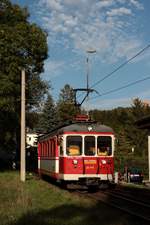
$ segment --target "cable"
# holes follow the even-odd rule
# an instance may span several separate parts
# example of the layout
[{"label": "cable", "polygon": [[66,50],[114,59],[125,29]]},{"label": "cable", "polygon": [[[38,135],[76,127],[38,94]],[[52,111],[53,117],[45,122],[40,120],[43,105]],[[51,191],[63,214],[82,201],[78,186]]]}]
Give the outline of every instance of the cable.
[{"label": "cable", "polygon": [[150,47],[150,44],[149,44],[141,50],[136,54],[123,63],[118,67],[116,69],[109,73],[101,79],[93,84],[90,88],[92,88],[97,85],[103,81],[107,78],[109,77],[123,67],[138,56]]},{"label": "cable", "polygon": [[[150,44],[149,44],[133,56],[123,63],[118,67],[114,70],[106,75],[101,79],[93,84],[90,88],[92,88],[100,83],[112,75],[127,64],[138,56],[150,47]],[[81,94],[77,97],[81,97],[83,95]],[[99,96],[96,97],[102,96],[101,95],[100,93]]]},{"label": "cable", "polygon": [[111,90],[103,93],[98,96],[96,96],[90,99],[91,100],[98,98],[102,96],[107,95],[111,93],[119,91],[123,89],[127,88],[136,84],[144,81],[150,79],[150,76],[146,77],[142,79],[138,80],[128,84],[118,88],[114,89]]},{"label": "cable", "polygon": [[[109,95],[108,94],[116,92],[129,87],[134,85],[138,83],[140,83],[146,80],[150,79],[150,76],[148,76],[144,78],[130,83],[121,87],[114,89],[111,90],[103,93],[101,94],[98,95],[100,96],[96,96],[92,98],[90,98],[90,100],[88,101],[90,101],[97,98],[101,97],[105,95]],[[29,101],[31,100],[29,99],[28,99]],[[32,101],[34,101],[33,99]]]}]

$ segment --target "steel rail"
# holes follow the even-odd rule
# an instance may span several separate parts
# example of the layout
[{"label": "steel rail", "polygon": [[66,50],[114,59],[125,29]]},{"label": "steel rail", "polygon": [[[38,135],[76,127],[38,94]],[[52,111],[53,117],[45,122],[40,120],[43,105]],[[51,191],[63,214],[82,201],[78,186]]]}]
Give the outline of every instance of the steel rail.
[{"label": "steel rail", "polygon": [[117,191],[113,190],[115,191],[113,191],[108,192],[110,191],[104,193],[108,193],[106,194],[111,195],[118,198],[122,198],[123,199],[131,202],[137,204],[141,204],[139,205],[144,206],[150,208],[150,205],[146,204],[148,203],[138,198],[138,200],[136,200],[134,199],[138,196],[131,196],[131,194],[127,194],[122,191],[120,192],[121,191]]},{"label": "steel rail", "polygon": [[[150,217],[147,217],[149,216],[143,214],[143,216],[139,211],[137,214],[137,211],[140,210],[144,208],[142,208],[144,205],[144,207],[149,209],[150,207],[149,205],[143,203],[141,204],[140,202],[123,197],[114,195],[111,197],[116,197],[112,199],[109,199],[109,193],[99,192],[94,194],[87,194],[87,196],[98,201],[101,201],[106,204],[110,206],[114,207],[131,215],[145,220],[146,221],[150,221]],[[122,203],[118,202],[118,199],[123,200]],[[132,210],[131,207],[135,208],[136,211]],[[133,203],[132,206],[129,203]],[[139,207],[138,210],[137,209],[137,205]],[[125,199],[126,201],[127,204],[125,204]],[[122,207],[121,203],[124,205]]]}]

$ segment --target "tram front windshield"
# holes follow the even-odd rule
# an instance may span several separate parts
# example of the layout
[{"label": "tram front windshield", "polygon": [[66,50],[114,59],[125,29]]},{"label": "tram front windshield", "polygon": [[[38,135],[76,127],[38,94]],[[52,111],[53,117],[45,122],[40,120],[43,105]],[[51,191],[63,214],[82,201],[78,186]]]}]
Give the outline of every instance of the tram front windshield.
[{"label": "tram front windshield", "polygon": [[82,137],[80,136],[67,136],[66,143],[66,148],[67,152],[66,152],[68,156],[77,156],[82,154]]},{"label": "tram front windshield", "polygon": [[101,155],[107,156],[108,154],[108,156],[112,155],[112,138],[109,136],[99,136],[97,139],[97,153],[100,157],[100,155],[103,156]]},{"label": "tram front windshield", "polygon": [[90,156],[95,155],[96,151],[95,153],[95,137],[93,136],[86,136],[84,139],[85,146],[85,150],[83,151],[85,151],[85,155],[89,156],[92,155]]},{"label": "tram front windshield", "polygon": [[[103,156],[108,156],[112,155],[112,138],[109,136],[87,136],[83,137],[78,135],[79,136],[67,136],[66,139],[66,154],[69,156],[77,156],[82,155],[83,141],[84,143],[84,149],[83,153],[87,156],[96,156],[94,155]],[[96,142],[97,144],[97,149],[96,146]]]}]

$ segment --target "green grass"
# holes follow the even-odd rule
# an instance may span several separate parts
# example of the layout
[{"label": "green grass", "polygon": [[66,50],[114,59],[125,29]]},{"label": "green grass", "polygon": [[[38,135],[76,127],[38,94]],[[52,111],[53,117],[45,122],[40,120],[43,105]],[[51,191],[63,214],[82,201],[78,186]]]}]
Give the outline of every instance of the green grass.
[{"label": "green grass", "polygon": [[19,173],[15,172],[4,172],[0,174],[0,225],[67,225],[132,225],[140,225],[140,222],[134,218],[130,217],[125,214],[102,203],[99,203],[93,200],[87,199],[85,197],[81,197],[72,194],[67,191],[63,190],[58,187],[47,182],[39,179],[33,176],[28,177],[25,183],[20,182],[19,177]]}]

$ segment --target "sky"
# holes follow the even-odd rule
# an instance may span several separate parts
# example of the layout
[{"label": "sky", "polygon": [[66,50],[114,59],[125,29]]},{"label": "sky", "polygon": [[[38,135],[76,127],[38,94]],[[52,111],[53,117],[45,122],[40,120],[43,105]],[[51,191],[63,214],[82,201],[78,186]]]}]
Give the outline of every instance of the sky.
[{"label": "sky", "polygon": [[[123,107],[130,106],[134,98],[139,98],[143,101],[150,101],[150,46],[138,56],[114,73],[103,80],[103,78],[109,74],[144,48],[150,44],[150,28],[149,24],[150,18],[149,14],[150,8],[150,0],[10,0],[14,3],[18,3],[21,7],[28,7],[30,14],[29,22],[38,24],[43,29],[47,31],[48,35],[48,40],[49,56],[45,63],[42,78],[51,82],[52,88],[51,93],[55,101],[57,100],[61,89],[67,84],[74,88],[86,88],[87,73],[89,80],[89,84],[95,91],[90,94],[88,101],[84,102],[83,107],[90,109],[110,109],[118,107]],[[114,92],[108,93],[110,91],[122,87],[140,80],[142,81],[133,85]],[[83,97],[82,93],[78,93],[78,101],[80,102]],[[88,53],[91,49],[94,53]]]}]

